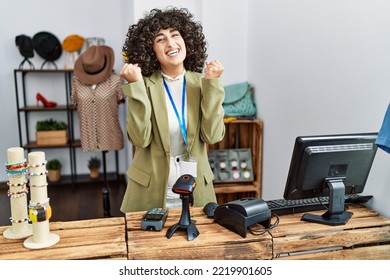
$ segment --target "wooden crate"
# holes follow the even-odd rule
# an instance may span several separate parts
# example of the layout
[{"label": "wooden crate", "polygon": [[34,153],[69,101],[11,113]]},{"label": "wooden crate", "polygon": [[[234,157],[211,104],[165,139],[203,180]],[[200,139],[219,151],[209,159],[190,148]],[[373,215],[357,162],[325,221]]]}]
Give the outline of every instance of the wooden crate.
[{"label": "wooden crate", "polygon": [[[280,222],[278,226],[270,231],[273,238],[273,249],[274,259],[298,259],[302,260],[311,259],[318,259],[322,260],[331,259],[359,260],[384,259],[390,260],[390,219],[380,216],[377,212],[360,205],[349,205],[347,210],[353,212],[353,216],[345,225],[337,226],[332,226],[301,221],[302,213],[291,215],[284,215],[280,216]],[[321,214],[325,211],[315,211],[316,214]]]},{"label": "wooden crate", "polygon": [[3,237],[3,231],[9,227],[7,226],[0,227],[0,259],[13,260],[64,260],[69,259],[73,260],[90,259],[127,259],[127,254],[125,230],[125,218],[107,218],[65,222],[50,222],[50,232],[60,235],[60,239],[58,243],[50,247],[37,250],[32,250],[28,249],[23,246],[24,239],[7,239]]},{"label": "wooden crate", "polygon": [[254,180],[250,182],[230,183],[214,183],[215,191],[217,195],[218,203],[220,204],[244,197],[254,197],[261,198],[262,192],[261,184],[262,180],[262,161],[263,139],[263,121],[259,119],[253,120],[234,120],[225,123],[225,136],[223,140],[216,144],[207,146],[209,150],[226,149],[249,148],[252,154],[252,161],[254,177]]},{"label": "wooden crate", "polygon": [[68,141],[67,136],[67,131],[65,130],[61,130],[57,131],[37,131],[36,134],[36,139],[37,145],[48,146],[62,145],[66,145]]},{"label": "wooden crate", "polygon": [[138,212],[126,213],[126,220],[128,241],[128,259],[135,260],[147,260],[151,259],[160,260],[223,260],[271,259],[272,255],[272,241],[271,237],[268,233],[258,236],[254,235],[248,232],[246,239],[214,222],[204,214],[202,208],[191,208],[191,219],[195,220],[199,234],[193,241],[188,241],[186,230],[177,230],[169,240],[165,235],[168,229],[179,221],[181,209],[171,209],[164,227],[162,231],[147,231],[141,230],[141,219],[144,212]]}]

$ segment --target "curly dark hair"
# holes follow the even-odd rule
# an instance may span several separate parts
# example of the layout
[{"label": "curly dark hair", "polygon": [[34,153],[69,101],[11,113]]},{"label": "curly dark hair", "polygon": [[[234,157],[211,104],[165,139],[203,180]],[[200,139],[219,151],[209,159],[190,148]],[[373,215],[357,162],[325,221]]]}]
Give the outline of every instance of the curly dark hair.
[{"label": "curly dark hair", "polygon": [[169,7],[164,11],[157,9],[152,9],[148,15],[142,19],[136,24],[130,26],[122,49],[125,62],[134,64],[138,63],[142,70],[143,76],[150,76],[152,73],[161,69],[160,65],[153,50],[153,44],[155,37],[159,30],[163,29],[174,28],[178,30],[185,42],[187,53],[184,63],[185,69],[196,72],[202,72],[207,55],[205,50],[207,50],[205,37],[203,31],[202,25],[198,22],[193,21],[193,15],[185,8],[177,9],[179,8]]}]

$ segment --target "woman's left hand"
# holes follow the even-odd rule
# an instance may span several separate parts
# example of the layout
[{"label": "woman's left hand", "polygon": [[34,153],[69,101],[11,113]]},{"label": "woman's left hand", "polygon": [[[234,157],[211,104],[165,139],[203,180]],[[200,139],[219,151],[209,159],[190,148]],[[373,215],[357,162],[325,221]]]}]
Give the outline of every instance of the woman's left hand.
[{"label": "woman's left hand", "polygon": [[224,70],[224,69],[221,63],[217,60],[212,60],[214,61],[206,61],[205,64],[205,71],[204,78],[209,79],[215,78],[219,78],[223,72]]}]

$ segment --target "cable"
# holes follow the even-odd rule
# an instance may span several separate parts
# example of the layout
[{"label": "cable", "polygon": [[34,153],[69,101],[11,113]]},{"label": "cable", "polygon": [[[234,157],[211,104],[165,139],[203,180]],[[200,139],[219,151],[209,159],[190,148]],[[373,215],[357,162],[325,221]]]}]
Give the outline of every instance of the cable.
[{"label": "cable", "polygon": [[[321,200],[319,196],[317,196],[317,199],[320,204],[327,210],[328,210],[328,208]],[[328,204],[330,202],[330,198],[329,197]]]},{"label": "cable", "polygon": [[256,230],[251,228],[251,226],[247,228],[249,229],[248,230],[254,235],[261,235],[267,232],[276,227],[279,223],[279,216],[275,214],[272,214],[271,218],[274,217],[276,218],[276,220],[274,224],[273,224],[269,227],[262,230]]},{"label": "cable", "polygon": [[[314,190],[314,196],[317,200],[324,208],[324,209],[328,210],[328,207],[321,201],[320,196],[321,196],[319,191],[318,190]],[[330,196],[328,199],[328,204],[330,201]]]}]

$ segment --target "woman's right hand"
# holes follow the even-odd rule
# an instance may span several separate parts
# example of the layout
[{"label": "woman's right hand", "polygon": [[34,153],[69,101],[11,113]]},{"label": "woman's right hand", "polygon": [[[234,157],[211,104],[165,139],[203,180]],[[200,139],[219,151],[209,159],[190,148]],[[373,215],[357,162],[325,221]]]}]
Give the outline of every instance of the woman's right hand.
[{"label": "woman's right hand", "polygon": [[141,68],[137,65],[139,64],[125,64],[122,68],[120,73],[121,77],[125,79],[128,83],[139,82],[137,81],[142,81],[143,77],[142,78],[142,73]]}]

